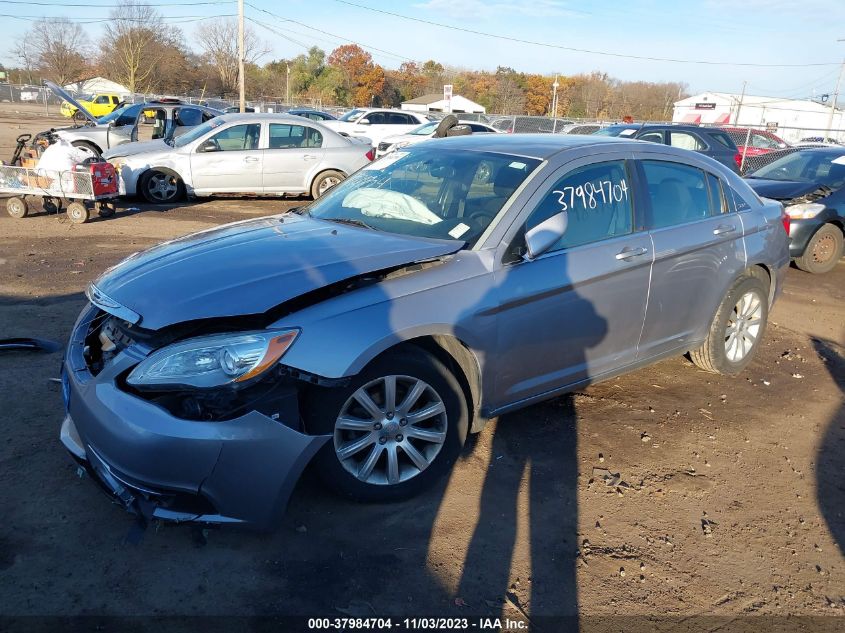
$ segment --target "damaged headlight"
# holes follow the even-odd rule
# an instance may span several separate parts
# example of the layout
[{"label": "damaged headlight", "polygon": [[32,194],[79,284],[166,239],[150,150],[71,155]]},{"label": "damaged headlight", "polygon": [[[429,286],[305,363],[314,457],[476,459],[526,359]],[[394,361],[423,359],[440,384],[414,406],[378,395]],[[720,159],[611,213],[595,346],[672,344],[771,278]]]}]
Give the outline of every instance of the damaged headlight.
[{"label": "damaged headlight", "polygon": [[788,216],[793,219],[810,219],[815,217],[826,208],[824,204],[816,203],[801,203],[799,204],[790,205],[785,207],[785,211]]},{"label": "damaged headlight", "polygon": [[276,364],[293,343],[299,333],[297,329],[224,334],[199,337],[168,346],[156,351],[134,368],[127,378],[129,384],[138,387],[186,386],[200,388],[212,388],[232,384],[244,383],[258,376]]}]

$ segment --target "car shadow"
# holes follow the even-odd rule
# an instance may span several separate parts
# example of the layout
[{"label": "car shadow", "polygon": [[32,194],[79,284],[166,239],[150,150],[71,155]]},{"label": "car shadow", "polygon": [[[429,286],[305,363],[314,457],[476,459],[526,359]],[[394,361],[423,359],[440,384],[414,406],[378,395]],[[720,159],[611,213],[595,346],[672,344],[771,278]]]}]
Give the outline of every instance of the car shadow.
[{"label": "car shadow", "polygon": [[845,352],[841,345],[815,338],[812,343],[816,351],[824,361],[825,367],[841,393],[842,399],[833,416],[829,421],[820,446],[817,458],[816,493],[821,511],[830,531],[838,546],[841,553],[845,556],[845,485],[841,476],[845,469]]}]

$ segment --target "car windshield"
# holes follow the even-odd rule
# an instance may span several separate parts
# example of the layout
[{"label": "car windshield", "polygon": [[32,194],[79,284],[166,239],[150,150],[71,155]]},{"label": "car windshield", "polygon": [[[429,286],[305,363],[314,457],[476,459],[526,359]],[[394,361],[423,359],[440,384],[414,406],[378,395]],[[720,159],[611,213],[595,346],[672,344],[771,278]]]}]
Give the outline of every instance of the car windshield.
[{"label": "car windshield", "polygon": [[354,109],[340,117],[340,121],[348,122],[352,122],[356,121],[360,118],[365,114],[365,110]]},{"label": "car windshield", "polygon": [[116,126],[130,125],[134,124],[142,108],[142,104],[129,104],[122,107],[112,111],[112,112],[97,119],[98,123],[103,124],[107,124],[114,121]]},{"label": "car windshield", "polygon": [[422,125],[408,132],[408,134],[426,136],[432,134],[436,128],[439,122],[434,121]]},{"label": "car windshield", "polygon": [[594,135],[611,137],[626,136],[630,136],[637,132],[639,128],[634,127],[616,126],[609,126],[593,132]]},{"label": "car windshield", "polygon": [[214,118],[194,128],[175,139],[174,139],[172,143],[174,147],[182,147],[189,144],[224,123],[223,119],[219,118]]},{"label": "car windshield", "polygon": [[426,238],[463,240],[471,248],[530,173],[540,164],[540,160],[495,153],[471,151],[444,151],[434,148],[415,148],[405,151],[396,151],[366,167],[305,209],[313,217],[330,221],[352,224],[376,230]]},{"label": "car windshield", "polygon": [[827,151],[798,151],[785,156],[755,171],[748,177],[756,179],[762,179],[816,183],[834,188],[845,186],[845,156],[839,153]]}]

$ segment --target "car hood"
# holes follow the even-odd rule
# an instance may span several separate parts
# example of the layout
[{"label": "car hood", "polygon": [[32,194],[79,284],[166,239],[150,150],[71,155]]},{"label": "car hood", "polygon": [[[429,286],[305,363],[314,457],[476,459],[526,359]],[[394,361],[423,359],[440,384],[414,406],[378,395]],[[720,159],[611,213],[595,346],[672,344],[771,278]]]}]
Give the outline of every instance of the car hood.
[{"label": "car hood", "polygon": [[759,196],[777,200],[789,200],[810,194],[822,186],[818,183],[794,181],[771,180],[767,179],[747,178],[746,181]]},{"label": "car hood", "polygon": [[56,84],[50,81],[45,80],[44,83],[55,95],[76,108],[84,114],[88,120],[96,124],[97,120],[92,114],[67,92]]},{"label": "car hood", "polygon": [[107,160],[132,156],[146,153],[159,152],[167,152],[175,149],[160,139],[150,141],[127,143],[118,146],[104,153],[103,158]]},{"label": "car hood", "polygon": [[90,295],[102,307],[116,314],[130,310],[140,317],[134,320],[142,327],[155,330],[173,324],[201,319],[261,314],[291,299],[326,286],[362,275],[444,256],[458,251],[465,244],[461,241],[425,239],[386,233],[308,218],[289,213],[226,225],[167,242],[132,256],[106,272],[94,282]]}]

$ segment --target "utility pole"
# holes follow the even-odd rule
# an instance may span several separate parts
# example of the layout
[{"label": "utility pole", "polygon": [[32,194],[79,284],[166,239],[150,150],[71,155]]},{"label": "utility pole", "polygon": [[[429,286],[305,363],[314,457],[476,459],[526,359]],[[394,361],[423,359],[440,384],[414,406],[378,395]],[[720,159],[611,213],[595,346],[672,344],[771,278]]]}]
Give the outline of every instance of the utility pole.
[{"label": "utility pole", "polygon": [[[825,142],[831,135],[833,121],[838,99],[841,82],[845,73],[845,60],[844,58],[837,81],[830,107],[830,111],[827,124]],[[838,39],[837,42],[843,42],[845,39]]]},{"label": "utility pole", "polygon": [[287,71],[286,78],[286,105],[290,105],[290,93],[289,89],[290,73],[290,65],[286,61],[286,67]]},{"label": "utility pole", "polygon": [[245,66],[244,59],[245,55],[244,46],[244,0],[238,0],[238,33],[239,89],[239,111],[244,114],[246,105],[245,100]]},{"label": "utility pole", "polygon": [[739,125],[739,118],[744,99],[744,97],[746,90],[747,81],[744,81],[742,91],[736,112],[736,116],[734,121],[734,125],[737,126]]},{"label": "utility pole", "polygon": [[555,80],[552,86],[553,87],[552,110],[552,117],[556,119],[557,117],[557,93],[559,86],[558,77],[556,74]]}]

